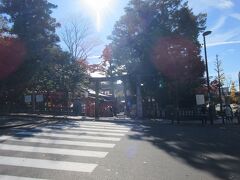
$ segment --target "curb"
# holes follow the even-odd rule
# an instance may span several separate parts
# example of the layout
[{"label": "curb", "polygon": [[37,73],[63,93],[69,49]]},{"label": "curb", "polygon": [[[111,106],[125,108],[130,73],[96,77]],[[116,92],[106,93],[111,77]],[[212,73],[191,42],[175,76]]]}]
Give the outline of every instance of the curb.
[{"label": "curb", "polygon": [[6,129],[18,127],[29,125],[36,124],[41,124],[47,121],[45,120],[46,121],[36,122],[31,122],[19,124],[12,125],[8,125],[0,126],[0,129]]},{"label": "curb", "polygon": [[44,118],[45,120],[41,122],[30,122],[21,124],[13,125],[0,126],[0,129],[4,129],[18,127],[34,124],[40,124],[48,121],[49,120],[60,120],[58,121],[64,120],[81,121],[86,121],[103,122],[109,122],[120,123],[124,123],[135,124],[140,122],[142,121],[129,121],[122,119],[116,120],[118,119],[97,119],[97,120],[93,118],[85,117],[77,118],[79,119],[69,117],[65,117],[51,116],[47,117],[43,115],[44,116],[36,115],[32,115],[10,114],[6,115],[6,114],[4,115],[0,115],[0,117],[8,117],[25,118],[35,118],[40,119]]}]

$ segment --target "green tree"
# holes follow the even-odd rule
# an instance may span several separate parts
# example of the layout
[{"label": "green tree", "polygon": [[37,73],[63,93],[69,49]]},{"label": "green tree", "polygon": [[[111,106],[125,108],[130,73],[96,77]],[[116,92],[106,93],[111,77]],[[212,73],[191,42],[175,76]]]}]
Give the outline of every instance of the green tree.
[{"label": "green tree", "polygon": [[17,37],[19,41],[23,43],[27,52],[23,62],[16,72],[14,73],[6,79],[5,84],[10,88],[24,90],[28,85],[34,84],[29,81],[33,80],[33,76],[34,76],[45,68],[47,67],[49,59],[49,49],[55,46],[59,39],[55,32],[57,27],[59,27],[59,25],[54,18],[51,17],[52,9],[58,7],[48,2],[47,0],[17,0],[19,1],[11,0],[0,0],[0,14],[6,14],[10,17],[9,21],[12,25],[10,32],[13,36]]},{"label": "green tree", "polygon": [[204,64],[200,56],[201,46],[198,40],[199,34],[205,29],[206,15],[202,14],[195,15],[185,2],[181,0],[168,0],[162,1],[154,0],[150,1],[138,0],[131,0],[128,6],[125,10],[125,14],[121,18],[115,25],[114,29],[110,37],[113,56],[112,61],[114,66],[117,70],[120,66],[128,75],[139,74],[146,76],[142,80],[144,87],[145,96],[153,96],[160,101],[160,94],[166,97],[166,92],[170,93],[165,103],[171,103],[176,99],[183,104],[183,100],[187,104],[193,103],[195,89],[202,83],[202,79],[204,72]]},{"label": "green tree", "polygon": [[57,92],[55,91],[74,92],[80,85],[80,87],[85,85],[86,79],[85,74],[85,70],[78,61],[72,60],[72,56],[67,52],[63,52],[60,48],[56,47],[55,48],[51,48],[49,55],[51,60],[49,61],[48,66],[43,69],[33,77],[35,79],[31,81],[34,83],[33,86],[38,91],[52,91]]}]

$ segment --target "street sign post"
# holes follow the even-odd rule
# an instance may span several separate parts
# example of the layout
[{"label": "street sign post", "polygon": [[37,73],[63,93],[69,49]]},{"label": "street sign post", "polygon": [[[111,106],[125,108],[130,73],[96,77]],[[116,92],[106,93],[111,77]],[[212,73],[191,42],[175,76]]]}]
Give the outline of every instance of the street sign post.
[{"label": "street sign post", "polygon": [[44,101],[43,95],[36,95],[36,102],[39,102],[37,103],[42,102]]},{"label": "street sign post", "polygon": [[197,105],[204,105],[205,104],[205,100],[204,95],[200,94],[198,95],[196,95],[196,101]]},{"label": "street sign post", "polygon": [[31,95],[27,95],[24,97],[25,103],[31,103],[31,98],[32,100]]}]

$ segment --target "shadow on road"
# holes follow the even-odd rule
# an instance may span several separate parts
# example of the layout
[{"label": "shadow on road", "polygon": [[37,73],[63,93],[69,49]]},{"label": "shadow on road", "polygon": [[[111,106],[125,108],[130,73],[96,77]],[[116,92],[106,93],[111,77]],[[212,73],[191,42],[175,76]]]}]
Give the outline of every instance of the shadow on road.
[{"label": "shadow on road", "polygon": [[195,125],[177,125],[165,124],[153,123],[147,126],[148,127],[145,131],[138,129],[133,129],[133,131],[142,132],[141,135],[137,132],[136,135],[129,135],[130,140],[131,139],[149,141],[155,146],[163,150],[171,156],[178,160],[184,161],[187,165],[200,170],[205,171],[212,174],[216,177],[224,180],[229,179],[240,179],[240,127],[235,126],[229,127],[207,127]]},{"label": "shadow on road", "polygon": [[[231,180],[240,179],[240,126],[227,126],[223,127],[219,126],[214,126],[188,125],[175,125],[158,122],[154,122],[152,123],[133,125],[133,129],[131,130],[137,133],[131,133],[128,138],[141,141],[148,141],[158,148],[165,151],[168,155],[173,157],[178,161],[184,162],[187,165],[194,168],[211,174],[220,179],[225,180],[229,179]],[[33,125],[27,128],[21,127],[7,133],[9,135],[19,139],[36,136],[43,131],[40,129],[49,125],[49,130],[55,131],[59,131],[66,129],[71,129],[75,127],[81,127],[81,123],[77,123],[74,121],[57,121],[41,124],[43,125]],[[20,135],[15,133],[18,131],[24,131],[31,132],[28,134],[24,134]],[[84,135],[84,133],[79,132],[79,135]],[[123,124],[118,122],[117,122],[114,124]],[[0,143],[5,143],[2,140]],[[55,132],[60,133],[62,132]]]},{"label": "shadow on road", "polygon": [[[44,123],[38,124],[32,124],[24,126],[14,127],[16,128],[11,128],[9,131],[7,130],[0,132],[0,136],[2,135],[6,135],[14,137],[17,139],[21,139],[35,137],[43,136],[43,137],[47,136],[52,133],[55,134],[62,134],[60,133],[69,134],[73,134],[81,136],[82,135],[88,135],[88,133],[86,132],[80,132],[82,131],[78,129],[82,127],[82,125],[75,121],[67,120],[63,120],[59,121],[58,120],[54,121],[45,121]],[[0,143],[3,143],[7,140],[2,140],[4,141],[0,141]],[[46,134],[43,135],[40,133],[48,133],[45,135]],[[117,122],[114,124],[122,124]],[[99,136],[105,136],[103,135],[96,135]],[[72,132],[68,132],[69,129]],[[73,128],[78,128],[76,129]]]}]

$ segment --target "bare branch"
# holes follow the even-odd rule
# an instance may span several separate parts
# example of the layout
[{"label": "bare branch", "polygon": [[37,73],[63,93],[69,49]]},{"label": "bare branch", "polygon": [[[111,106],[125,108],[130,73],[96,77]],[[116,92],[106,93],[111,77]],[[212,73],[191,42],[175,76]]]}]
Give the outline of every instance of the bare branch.
[{"label": "bare branch", "polygon": [[217,54],[216,59],[216,60],[214,64],[215,64],[215,70],[217,74],[216,79],[221,85],[223,85],[225,80],[225,75],[223,71],[222,64],[222,62],[219,58]]},{"label": "bare branch", "polygon": [[93,38],[91,32],[91,28],[90,24],[86,19],[82,18],[78,18],[78,21],[75,17],[75,19],[71,19],[69,23],[68,23],[63,27],[63,31],[61,36],[62,40],[65,44],[67,47],[69,52],[73,57],[76,60],[83,59],[81,60],[86,60],[90,55],[94,48],[96,48],[100,43],[100,41],[96,39],[98,38]]}]

